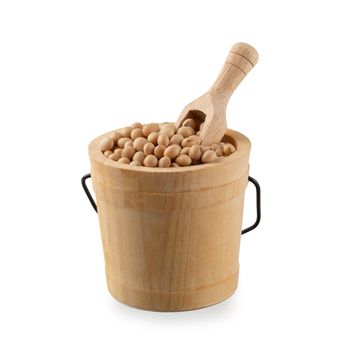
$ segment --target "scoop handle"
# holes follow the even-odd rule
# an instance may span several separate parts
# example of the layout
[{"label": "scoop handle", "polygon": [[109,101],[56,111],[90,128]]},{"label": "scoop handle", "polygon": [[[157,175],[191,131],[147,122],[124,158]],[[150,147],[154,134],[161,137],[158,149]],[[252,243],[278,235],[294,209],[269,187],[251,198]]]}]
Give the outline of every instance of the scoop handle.
[{"label": "scoop handle", "polygon": [[258,53],[253,47],[245,43],[235,43],[232,47],[221,71],[215,82],[209,91],[211,95],[220,99],[227,103],[233,92],[243,79],[256,64],[258,61]]}]

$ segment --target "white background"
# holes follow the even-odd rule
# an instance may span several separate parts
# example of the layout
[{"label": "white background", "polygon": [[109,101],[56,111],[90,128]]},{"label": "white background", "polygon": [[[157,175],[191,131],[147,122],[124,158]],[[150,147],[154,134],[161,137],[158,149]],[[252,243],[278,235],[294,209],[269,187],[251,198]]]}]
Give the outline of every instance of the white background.
[{"label": "white background", "polygon": [[[1,208],[0,231],[0,348],[5,349],[263,349],[349,349],[350,298],[349,181],[349,81],[350,75],[349,14],[347,1],[98,1],[13,1],[0,1],[0,148],[1,152],[0,193]],[[197,311],[174,313],[145,312],[122,305],[109,295],[105,282],[103,257],[97,218],[82,191],[79,178],[90,170],[86,146],[92,138],[106,131],[138,121],[142,122],[175,120],[184,105],[203,93],[213,82],[232,44],[238,41],[247,41],[260,52],[260,61],[234,94],[227,111],[229,126],[247,135],[252,140],[251,175],[260,181],[263,192],[263,219],[260,227],[242,238],[240,262],[241,266],[239,288],[232,298],[215,306]],[[254,191],[249,187],[245,209],[245,227],[254,220]]]}]

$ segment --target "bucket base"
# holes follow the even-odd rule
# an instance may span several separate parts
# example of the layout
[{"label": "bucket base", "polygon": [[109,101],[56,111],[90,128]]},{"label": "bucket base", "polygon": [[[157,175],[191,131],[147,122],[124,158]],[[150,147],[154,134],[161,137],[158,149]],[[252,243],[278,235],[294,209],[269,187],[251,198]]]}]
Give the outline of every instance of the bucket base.
[{"label": "bucket base", "polygon": [[218,303],[227,299],[236,291],[238,283],[238,270],[233,276],[219,284],[196,290],[191,290],[172,292],[164,292],[134,289],[126,286],[119,285],[114,281],[107,277],[108,288],[111,295],[116,299],[122,303],[135,308],[151,311],[171,312],[178,311],[187,311],[207,307]]}]

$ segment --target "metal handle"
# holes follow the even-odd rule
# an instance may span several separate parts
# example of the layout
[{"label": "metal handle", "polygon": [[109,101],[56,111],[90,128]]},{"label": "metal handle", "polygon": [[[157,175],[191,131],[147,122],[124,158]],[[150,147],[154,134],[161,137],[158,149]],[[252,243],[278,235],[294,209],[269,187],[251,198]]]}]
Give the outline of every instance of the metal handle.
[{"label": "metal handle", "polygon": [[250,182],[254,184],[256,191],[256,207],[257,215],[255,223],[242,231],[241,233],[242,235],[254,229],[259,225],[261,218],[261,189],[259,184],[257,180],[249,176],[248,179]]},{"label": "metal handle", "polygon": [[[250,182],[254,184],[256,191],[256,203],[257,217],[255,223],[251,226],[243,230],[242,231],[242,235],[254,229],[259,225],[261,218],[261,191],[259,183],[253,178],[249,176],[248,179]],[[91,174],[87,174],[82,177],[81,181],[83,189],[89,200],[94,210],[97,212],[97,206],[86,184],[86,179],[91,178]]]},{"label": "metal handle", "polygon": [[91,178],[91,173],[84,175],[81,180],[81,183],[84,190],[94,210],[97,212],[97,206],[86,184],[86,180],[89,178]]}]

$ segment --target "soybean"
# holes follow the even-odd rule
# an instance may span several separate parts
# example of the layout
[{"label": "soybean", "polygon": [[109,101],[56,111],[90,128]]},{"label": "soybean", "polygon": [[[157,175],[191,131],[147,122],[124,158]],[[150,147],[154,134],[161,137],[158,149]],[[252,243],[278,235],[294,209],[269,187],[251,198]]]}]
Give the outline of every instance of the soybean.
[{"label": "soybean", "polygon": [[136,128],[132,130],[131,133],[131,139],[134,140],[139,137],[144,137],[144,136],[143,132],[141,128]]},{"label": "soybean", "polygon": [[157,141],[159,136],[159,133],[157,132],[152,132],[152,133],[148,135],[147,140],[148,141],[155,145],[155,146],[157,145]]},{"label": "soybean", "polygon": [[164,152],[164,156],[166,156],[170,158],[170,159],[174,159],[175,158],[180,154],[181,148],[179,145],[175,144],[174,144],[167,147]]},{"label": "soybean", "polygon": [[192,163],[192,159],[187,155],[183,154],[181,155],[179,155],[175,160],[176,163],[180,166],[188,166]]},{"label": "soybean", "polygon": [[131,162],[130,165],[131,166],[141,166],[142,165],[139,161],[135,160]]},{"label": "soybean", "polygon": [[197,144],[198,145],[199,145],[201,140],[199,136],[195,135],[192,135],[186,138],[181,142],[181,146],[184,147],[190,147]]},{"label": "soybean", "polygon": [[196,123],[194,119],[190,118],[186,119],[183,123],[182,126],[187,126],[192,128],[193,129],[197,128],[196,127]]},{"label": "soybean", "polygon": [[200,159],[202,155],[201,146],[199,145],[195,145],[191,147],[189,151],[189,155],[192,160],[192,161],[196,161]]},{"label": "soybean", "polygon": [[114,145],[114,140],[110,137],[104,137],[100,142],[100,148],[102,152],[104,152],[112,149]]},{"label": "soybean", "polygon": [[152,155],[148,155],[144,160],[143,164],[148,167],[156,167],[158,164],[158,160],[156,156]]},{"label": "soybean", "polygon": [[131,127],[126,127],[121,130],[121,134],[125,137],[130,138],[131,136],[131,131],[134,129]]},{"label": "soybean", "polygon": [[169,137],[165,134],[160,134],[157,140],[158,145],[168,146],[169,144]]},{"label": "soybean", "polygon": [[164,152],[166,148],[164,145],[159,145],[155,147],[154,154],[158,159],[162,158],[164,154]]},{"label": "soybean", "polygon": [[176,135],[173,135],[170,139],[169,143],[170,145],[175,144],[181,145],[181,143],[184,139],[183,135],[179,134],[174,134]]},{"label": "soybean", "polygon": [[165,156],[161,158],[158,163],[158,166],[164,168],[170,167],[171,163],[171,159],[169,157]]},{"label": "soybean", "polygon": [[133,157],[133,161],[138,161],[142,164],[143,164],[145,157],[146,157],[144,153],[140,151],[139,151],[135,153]]},{"label": "soybean", "polygon": [[154,153],[155,147],[153,143],[148,142],[148,143],[145,144],[143,148],[143,151],[146,156],[151,155]]},{"label": "soybean", "polygon": [[119,163],[130,164],[130,159],[125,157],[121,157],[118,161]]},{"label": "soybean", "polygon": [[133,146],[136,151],[142,151],[144,146],[147,142],[147,140],[146,139],[142,137],[139,137],[135,139],[133,143]]},{"label": "soybean", "polygon": [[123,137],[119,139],[118,142],[118,146],[119,148],[123,148],[125,147],[125,143],[129,141],[131,141],[131,139],[127,137]]},{"label": "soybean", "polygon": [[159,131],[159,127],[158,124],[154,123],[150,123],[152,124],[147,124],[143,126],[142,130],[144,135],[147,137],[153,132],[155,132]]},{"label": "soybean", "polygon": [[122,154],[121,152],[122,157],[125,157],[129,159],[130,160],[131,160],[135,153],[135,149],[131,146],[127,146],[129,147],[125,147],[122,151]]},{"label": "soybean", "polygon": [[227,156],[235,152],[235,147],[231,144],[227,143],[223,148],[223,151],[226,156]]},{"label": "soybean", "polygon": [[217,156],[215,152],[216,151],[211,150],[207,150],[209,151],[204,152],[201,158],[202,163],[210,163],[216,160]]},{"label": "soybean", "polygon": [[188,126],[184,126],[180,127],[177,131],[177,133],[182,135],[185,139],[186,138],[192,135],[196,135],[194,134],[196,133],[194,129]]}]

